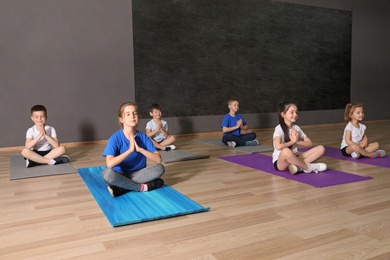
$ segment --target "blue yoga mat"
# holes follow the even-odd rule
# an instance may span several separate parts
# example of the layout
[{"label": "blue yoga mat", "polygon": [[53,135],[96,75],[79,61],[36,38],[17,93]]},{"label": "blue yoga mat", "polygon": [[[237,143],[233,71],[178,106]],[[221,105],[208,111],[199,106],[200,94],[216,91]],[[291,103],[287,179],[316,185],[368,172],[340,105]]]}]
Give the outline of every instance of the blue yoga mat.
[{"label": "blue yoga mat", "polygon": [[105,167],[82,168],[78,168],[78,172],[103,212],[112,226],[115,227],[143,222],[179,216],[207,211],[211,208],[206,208],[198,204],[179,192],[167,185],[155,190],[147,192],[130,192],[118,197],[113,198],[108,191],[105,183],[101,176],[101,172]]},{"label": "blue yoga mat", "polygon": [[244,154],[246,155],[226,156],[218,157],[218,158],[234,163],[279,176],[306,184],[316,187],[324,187],[348,183],[372,179],[372,177],[368,176],[361,176],[348,173],[340,171],[329,169],[323,172],[317,173],[319,174],[313,173],[308,174],[306,173],[302,173],[291,175],[289,171],[277,171],[272,164],[272,160],[271,156],[267,156],[262,154]]}]

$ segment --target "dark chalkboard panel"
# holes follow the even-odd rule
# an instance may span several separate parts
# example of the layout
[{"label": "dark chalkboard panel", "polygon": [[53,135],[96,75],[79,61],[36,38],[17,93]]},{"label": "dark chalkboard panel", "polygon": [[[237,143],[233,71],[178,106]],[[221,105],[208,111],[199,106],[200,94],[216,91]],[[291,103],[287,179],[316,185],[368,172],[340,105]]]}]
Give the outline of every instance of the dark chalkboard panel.
[{"label": "dark chalkboard panel", "polygon": [[352,22],[352,12],[261,0],[217,0],[213,1],[191,0],[133,0],[134,59],[136,100],[143,116],[148,116],[147,109],[151,103],[158,103],[162,107],[164,117],[173,117],[207,115],[221,115],[227,112],[226,102],[232,95],[240,100],[240,113],[252,113],[275,112],[278,101],[289,100],[296,102],[301,110],[323,110],[343,108],[350,99],[351,38]]}]

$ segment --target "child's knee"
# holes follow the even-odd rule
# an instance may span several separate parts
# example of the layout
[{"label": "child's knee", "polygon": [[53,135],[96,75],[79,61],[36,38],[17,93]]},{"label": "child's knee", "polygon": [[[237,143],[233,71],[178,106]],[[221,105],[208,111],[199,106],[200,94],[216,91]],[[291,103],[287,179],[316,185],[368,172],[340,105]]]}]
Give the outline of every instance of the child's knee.
[{"label": "child's knee", "polygon": [[326,149],[325,148],[323,145],[318,145],[317,148],[320,155],[321,156],[324,154]]},{"label": "child's knee", "polygon": [[59,146],[58,149],[59,150],[61,154],[65,154],[66,152],[66,148],[63,146]]},{"label": "child's knee", "polygon": [[27,149],[28,148],[23,148],[21,152],[22,156],[26,158],[31,150]]},{"label": "child's knee", "polygon": [[161,164],[155,164],[155,167],[154,165],[156,172],[158,172],[160,176],[164,174],[165,172],[165,167]]},{"label": "child's knee", "polygon": [[107,168],[102,171],[102,177],[105,181],[108,184],[112,183],[113,179],[114,179],[115,171],[109,168]]},{"label": "child's knee", "polygon": [[284,157],[295,156],[291,150],[292,149],[287,148],[283,148],[281,151],[281,153]]}]

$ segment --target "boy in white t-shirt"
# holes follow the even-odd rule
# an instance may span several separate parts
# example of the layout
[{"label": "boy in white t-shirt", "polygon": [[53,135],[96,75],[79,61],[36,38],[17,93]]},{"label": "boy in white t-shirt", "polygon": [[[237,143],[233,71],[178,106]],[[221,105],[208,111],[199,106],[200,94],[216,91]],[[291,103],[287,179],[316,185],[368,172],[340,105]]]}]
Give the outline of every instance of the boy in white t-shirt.
[{"label": "boy in white t-shirt", "polygon": [[153,143],[157,149],[167,151],[176,149],[176,146],[172,144],[175,142],[175,136],[169,135],[168,130],[168,123],[161,118],[162,114],[160,106],[157,104],[152,104],[149,108],[149,113],[152,118],[147,124],[145,130],[148,137],[150,137]]},{"label": "boy in white t-shirt", "polygon": [[65,163],[69,163],[69,156],[65,155],[65,147],[60,145],[57,136],[55,129],[53,127],[46,125],[47,116],[47,112],[46,108],[42,105],[36,105],[31,108],[31,118],[34,123],[34,126],[28,129],[26,133],[25,147],[21,153],[25,159],[27,168],[40,165],[53,165]]}]

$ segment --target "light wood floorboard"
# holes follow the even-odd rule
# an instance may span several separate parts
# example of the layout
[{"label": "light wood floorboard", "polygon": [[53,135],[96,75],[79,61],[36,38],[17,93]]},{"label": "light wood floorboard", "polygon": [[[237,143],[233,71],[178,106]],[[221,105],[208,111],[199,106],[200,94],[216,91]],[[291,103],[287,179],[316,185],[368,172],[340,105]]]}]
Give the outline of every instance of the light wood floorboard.
[{"label": "light wood floorboard", "polygon": [[[323,188],[317,188],[220,160],[217,156],[243,154],[241,152],[201,143],[196,139],[220,136],[220,132],[207,134],[178,136],[176,146],[190,152],[211,154],[209,159],[167,163],[164,178],[167,184],[202,205],[211,207],[211,211],[196,214],[120,227],[112,228],[85,185],[77,173],[9,181],[9,155],[20,151],[21,147],[0,148],[0,259],[224,259],[390,259],[390,169],[327,158],[320,159],[330,168],[365,176],[373,176],[371,180]],[[102,154],[106,141],[86,143],[70,143],[65,145],[71,158],[71,163],[74,169],[104,165]],[[339,148],[344,124],[300,126],[315,143]],[[390,121],[367,121],[368,135],[371,141],[379,141],[383,149],[390,153]],[[256,131],[262,144],[271,145],[273,129],[261,129]]]}]

